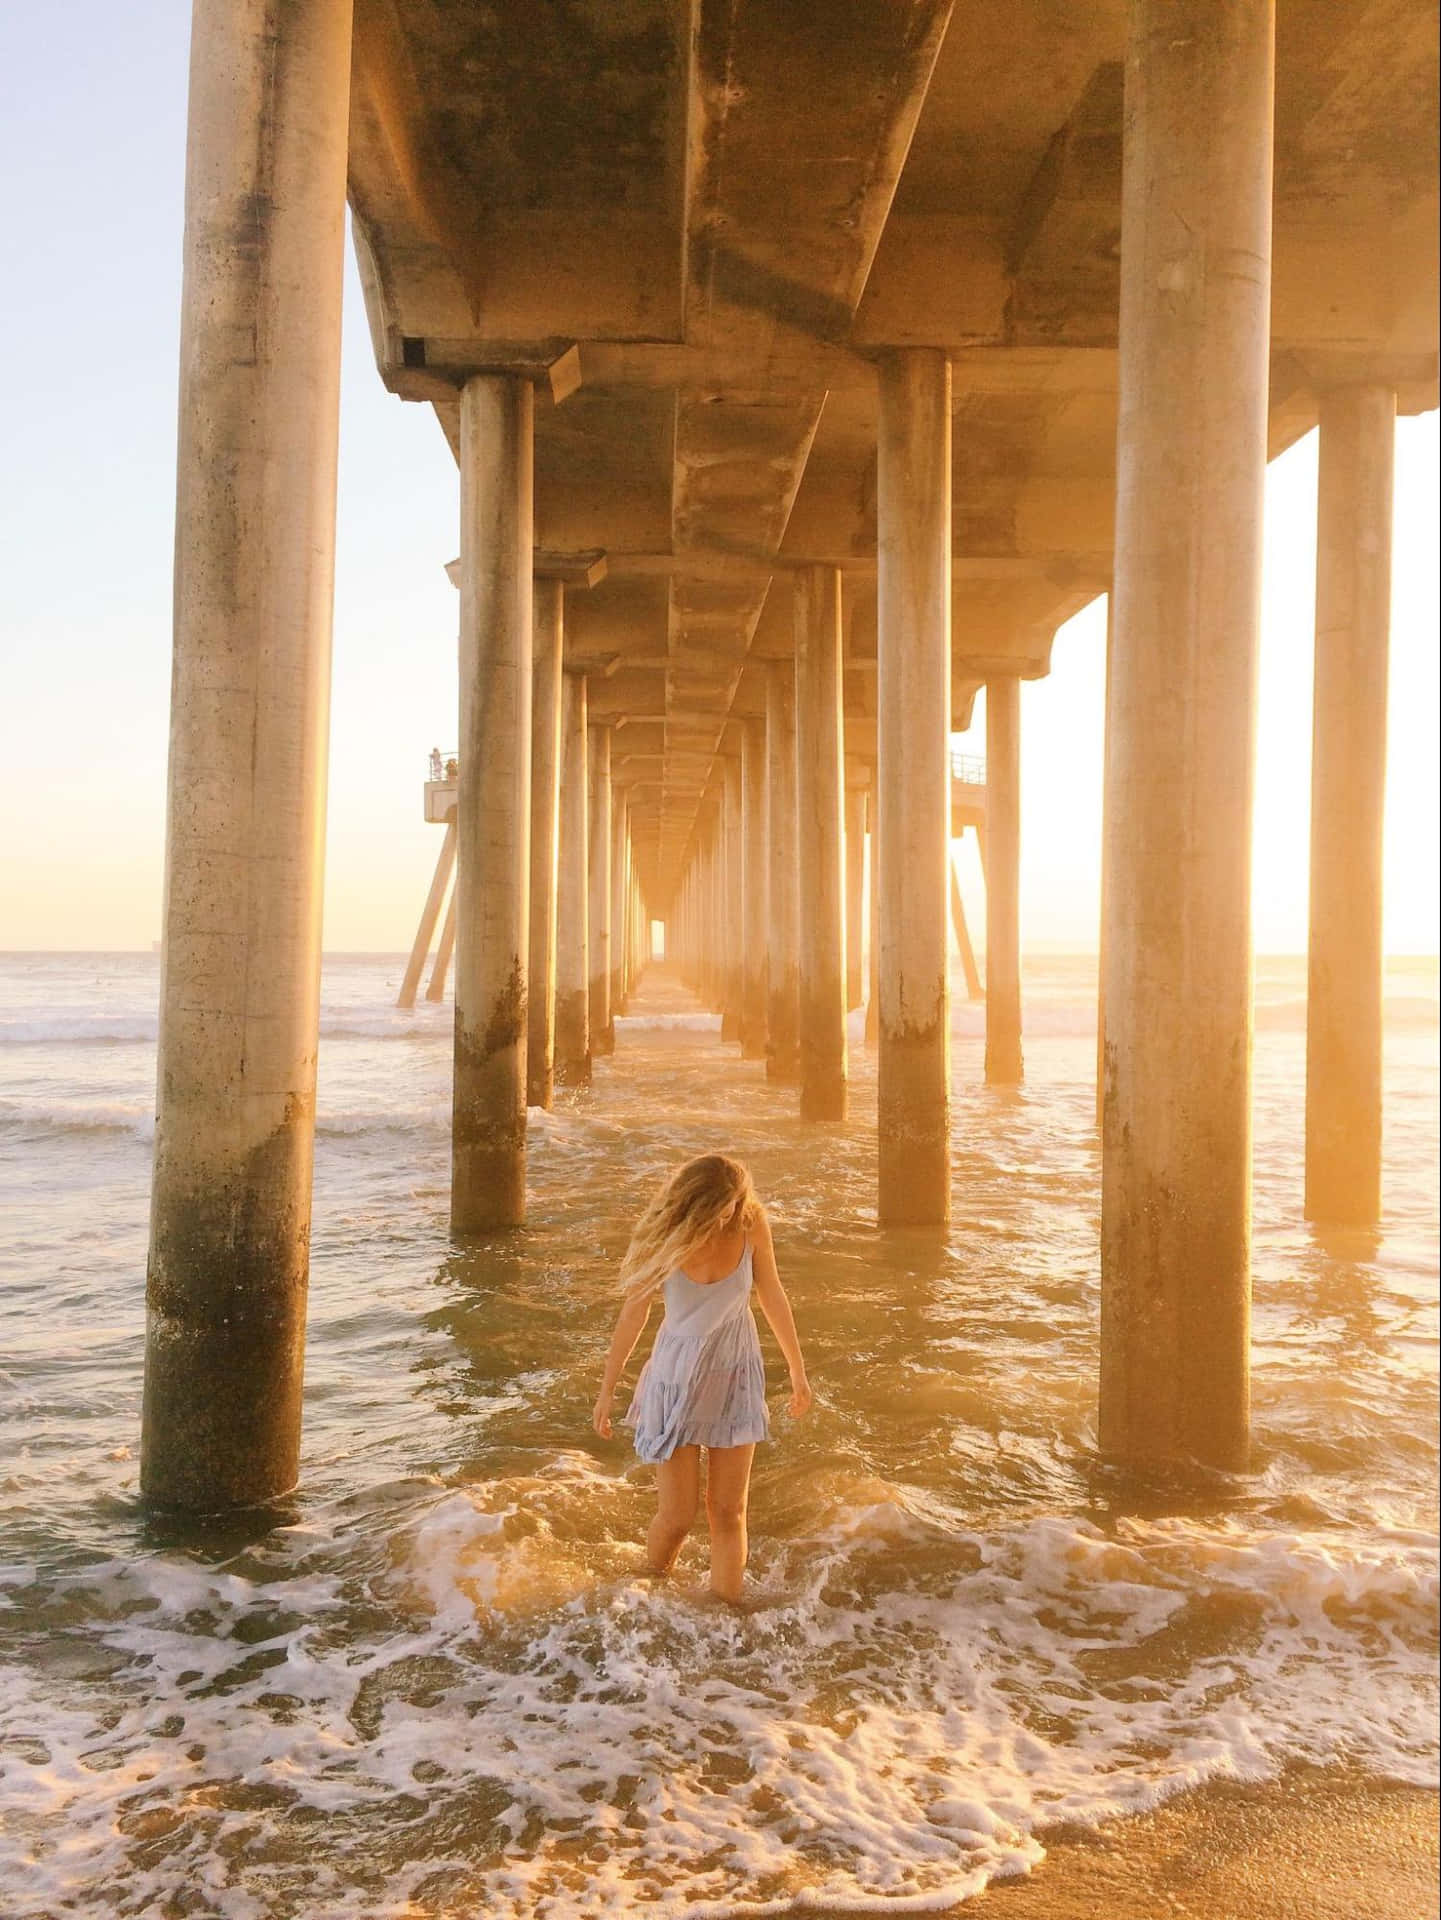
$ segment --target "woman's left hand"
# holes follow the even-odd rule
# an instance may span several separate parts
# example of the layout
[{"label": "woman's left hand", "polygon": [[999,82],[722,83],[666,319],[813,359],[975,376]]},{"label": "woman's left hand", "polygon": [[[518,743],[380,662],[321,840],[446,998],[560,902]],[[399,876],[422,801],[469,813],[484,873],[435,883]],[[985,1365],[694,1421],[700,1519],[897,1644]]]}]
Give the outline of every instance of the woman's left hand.
[{"label": "woman's left hand", "polygon": [[608,1439],[613,1437],[611,1411],[613,1392],[602,1391],[597,1399],[593,1410],[592,1421],[594,1430],[600,1437]]}]

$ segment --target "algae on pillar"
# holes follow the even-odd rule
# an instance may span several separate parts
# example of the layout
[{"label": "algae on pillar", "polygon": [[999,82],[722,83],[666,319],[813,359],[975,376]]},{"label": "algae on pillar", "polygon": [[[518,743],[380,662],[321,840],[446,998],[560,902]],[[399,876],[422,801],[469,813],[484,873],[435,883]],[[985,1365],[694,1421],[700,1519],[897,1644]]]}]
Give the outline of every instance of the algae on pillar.
[{"label": "algae on pillar", "polygon": [[591,1079],[591,1064],[588,917],[589,869],[589,813],[587,735],[587,683],[584,675],[565,673],[563,689],[559,853],[558,868],[556,994],[554,1033],[556,1083],[569,1086],[588,1085]]},{"label": "algae on pillar", "polygon": [[841,576],[835,567],[805,567],[796,578],[794,603],[796,786],[798,850],[798,967],[800,1109],[803,1119],[843,1120],[847,1106],[847,1070],[844,859],[843,842],[844,764],[842,696]]},{"label": "algae on pillar", "polygon": [[766,1061],[768,1078],[793,1083],[799,1075],[798,992],[798,887],[796,831],[794,677],[792,661],[771,661],[766,681],[766,854],[768,947]]},{"label": "algae on pillar", "polygon": [[1119,355],[1118,483],[1107,751],[1100,1443],[1104,1452],[1138,1464],[1188,1459],[1226,1470],[1248,1462],[1251,997],[1250,864],[1262,498],[1266,454],[1271,236],[1273,17],[1269,0],[1134,0],[1126,60]]},{"label": "algae on pillar", "polygon": [[1326,393],[1320,404],[1307,1023],[1305,1217],[1336,1225],[1370,1226],[1380,1219],[1382,1122],[1382,885],[1395,407],[1394,390],[1375,384]]},{"label": "algae on pillar", "polygon": [[521,1224],[525,1216],[526,1066],[532,659],[532,544],[533,392],[529,380],[501,374],[473,376],[462,390],[460,409],[461,532],[460,733],[458,788],[458,915],[454,1055],[451,1223],[457,1233]]},{"label": "algae on pillar", "polygon": [[1012,674],[986,680],[986,1013],[985,1080],[992,1085],[1019,1085],[1023,1076],[1020,931],[1019,920],[1020,818],[1020,680]]},{"label": "algae on pillar", "polygon": [[165,904],[140,1488],[157,1505],[204,1511],[260,1504],[288,1491],[297,1481],[307,1289],[318,1011],[351,20],[350,0],[313,0],[278,11],[261,0],[197,0],[192,24],[185,220]]},{"label": "algae on pillar", "polygon": [[880,806],[879,913],[879,1217],[883,1225],[944,1223],[950,1216],[948,901],[950,817],[951,373],[946,354],[928,348],[886,354],[879,369],[878,520],[878,738]]}]

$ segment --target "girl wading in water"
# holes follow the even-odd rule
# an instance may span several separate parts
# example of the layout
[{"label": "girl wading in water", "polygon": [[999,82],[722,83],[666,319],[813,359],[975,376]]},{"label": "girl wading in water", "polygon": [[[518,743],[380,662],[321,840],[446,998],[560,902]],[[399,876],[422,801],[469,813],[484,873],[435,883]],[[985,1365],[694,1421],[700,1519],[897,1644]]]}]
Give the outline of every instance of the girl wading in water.
[{"label": "girl wading in water", "polygon": [[791,1309],[779,1279],[769,1226],[744,1165],[712,1153],[691,1160],[675,1172],[639,1218],[622,1269],[624,1296],[592,1419],[597,1434],[612,1437],[611,1408],[617,1382],[649,1316],[655,1293],[663,1291],[665,1315],[624,1423],[632,1427],[639,1460],[657,1465],[659,1506],[646,1540],[649,1564],[660,1575],[669,1572],[695,1519],[699,1501],[701,1448],[707,1451],[706,1505],[711,1539],[711,1591],[723,1600],[739,1601],[747,1555],[747,1498],[755,1444],[769,1437],[763,1365],[750,1299],[752,1287],[791,1371],[790,1415],[800,1418],[812,1401]]}]

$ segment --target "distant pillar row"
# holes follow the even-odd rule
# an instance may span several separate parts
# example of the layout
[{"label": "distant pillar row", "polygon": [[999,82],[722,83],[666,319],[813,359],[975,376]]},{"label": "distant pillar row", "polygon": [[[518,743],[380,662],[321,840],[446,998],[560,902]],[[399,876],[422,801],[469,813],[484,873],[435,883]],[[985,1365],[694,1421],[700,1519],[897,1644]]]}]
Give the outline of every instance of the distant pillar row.
[{"label": "distant pillar row", "polygon": [[800,1109],[802,1119],[841,1120],[847,1111],[844,849],[843,845],[844,757],[842,682],[841,575],[835,567],[813,566],[800,573],[796,580],[794,614],[798,938],[797,942]]},{"label": "distant pillar row", "polygon": [[1019,920],[1020,792],[1020,680],[1007,674],[986,680],[986,829],[987,857],[985,1078],[989,1085],[1018,1085],[1022,1079],[1020,926]]},{"label": "distant pillar row", "polygon": [[739,1041],[741,1037],[744,989],[743,896],[744,881],[742,768],[738,757],[727,757],[723,769],[723,815],[724,923],[721,952],[724,973],[722,1035],[724,1041]]},{"label": "distant pillar row", "polygon": [[879,368],[878,503],[878,784],[880,792],[879,933],[878,1213],[882,1224],[945,1223],[950,1213],[948,899],[950,817],[951,379],[949,359],[939,350],[915,349],[886,355]]},{"label": "distant pillar row", "polygon": [[629,878],[628,803],[624,790],[615,785],[612,770],[612,829],[610,913],[610,1013],[612,1049],[614,1045],[614,1019],[625,1012],[628,991],[627,904]]},{"label": "distant pillar row", "polygon": [[763,723],[753,720],[743,723],[741,765],[742,803],[742,894],[740,928],[742,964],[740,1042],[743,1058],[764,1059],[766,1048],[768,966],[766,836],[766,748]]},{"label": "distant pillar row", "polygon": [[792,661],[771,661],[766,674],[766,776],[767,990],[766,1058],[768,1078],[794,1083],[799,1074],[798,885],[796,822],[795,675]]},{"label": "distant pillar row", "polygon": [[313,0],[303,9],[276,9],[260,0],[197,0],[192,27],[181,338],[173,660],[162,981],[140,1485],[157,1505],[205,1511],[262,1503],[297,1481],[309,1247],[332,605],[341,302],[351,25],[351,0]]},{"label": "distant pillar row", "polygon": [[849,787],[845,790],[843,827],[845,874],[845,1006],[848,1013],[861,1006],[864,998],[863,971],[865,831],[865,794],[862,788]]},{"label": "distant pillar row", "polygon": [[557,947],[554,1037],[554,1071],[557,1084],[573,1087],[591,1083],[590,980],[588,925],[589,861],[588,689],[584,674],[564,674],[561,737],[560,823],[557,904]]},{"label": "distant pillar row", "polygon": [[1251,990],[1250,861],[1262,495],[1266,456],[1272,184],[1273,10],[1268,0],[1133,0],[1126,60],[1122,214],[1117,504],[1107,758],[1100,1446],[1125,1461],[1195,1460],[1215,1469],[1243,1469],[1248,1461]]},{"label": "distant pillar row", "polygon": [[1324,395],[1320,407],[1307,1026],[1305,1217],[1336,1225],[1370,1226],[1380,1219],[1382,1107],[1382,869],[1391,567],[1395,394],[1388,386],[1356,386]]}]

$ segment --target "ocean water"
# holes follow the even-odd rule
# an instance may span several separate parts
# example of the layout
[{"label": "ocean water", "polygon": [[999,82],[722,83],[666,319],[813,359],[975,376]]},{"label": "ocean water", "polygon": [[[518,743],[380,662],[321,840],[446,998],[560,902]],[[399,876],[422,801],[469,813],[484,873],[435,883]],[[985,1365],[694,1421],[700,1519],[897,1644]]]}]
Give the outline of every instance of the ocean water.
[{"label": "ocean water", "polygon": [[[812,1908],[930,1911],[1040,1860],[1048,1827],[1120,1816],[1212,1778],[1266,1781],[1294,1762],[1336,1763],[1407,1782],[1436,1784],[1438,1096],[1436,963],[1393,963],[1387,977],[1386,1216],[1379,1236],[1318,1236],[1300,1221],[1305,975],[1299,962],[1260,963],[1256,1052],[1254,1471],[1245,1477],[1134,1481],[1094,1453],[1099,1152],[1094,1129],[1094,962],[1039,958],[1028,967],[1026,1088],[1008,1096],[983,1089],[980,1009],[956,1004],[955,1217],[949,1236],[877,1232],[874,1215],[874,1060],[854,1047],[852,1119],[810,1128],[663,975],[648,980],[593,1088],[532,1119],[530,1223],[522,1233],[452,1247],[447,1232],[449,1008],[393,1009],[400,957],[333,958],[325,964],[303,1485],[271,1522],[189,1526],[148,1519],[135,1499],[157,967],[151,955],[0,956],[0,1885],[12,1920],[141,1915],[316,1920],[356,1916],[701,1916]],[[768,1205],[817,1394],[811,1418],[792,1425],[767,1331],[776,1441],[758,1455],[752,1500],[752,1611],[707,1604],[703,1526],[667,1585],[642,1575],[651,1476],[588,1427],[629,1221],[657,1175],[685,1154],[717,1145],[748,1158]]]}]

